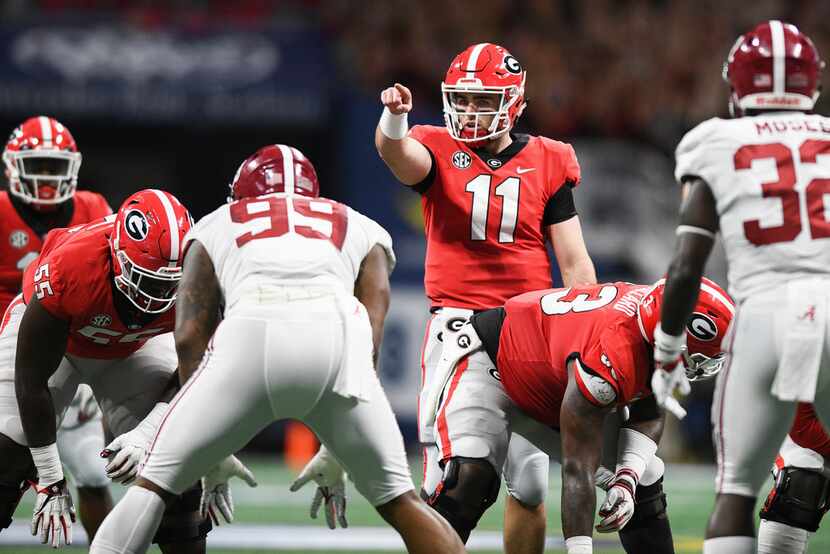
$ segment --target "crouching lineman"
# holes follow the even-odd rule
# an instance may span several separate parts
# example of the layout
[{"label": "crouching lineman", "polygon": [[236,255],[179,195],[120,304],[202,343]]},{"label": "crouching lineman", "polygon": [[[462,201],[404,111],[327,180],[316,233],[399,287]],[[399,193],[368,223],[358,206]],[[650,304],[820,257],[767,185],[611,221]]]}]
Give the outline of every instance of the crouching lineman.
[{"label": "crouching lineman", "polygon": [[[20,414],[4,407],[2,432],[16,444],[14,448],[5,447],[0,458],[3,472],[18,471],[33,461],[37,472],[37,494],[31,530],[55,546],[71,543],[74,510],[55,443],[55,428],[80,381],[90,385],[111,431],[117,436],[101,455],[111,457],[106,473],[115,480],[127,481],[133,476],[167,404],[164,400],[175,379],[176,359],[172,336],[175,294],[181,275],[182,242],[192,223],[187,211],[171,194],[151,189],[137,192],[127,199],[116,215],[77,227],[51,231],[39,256],[24,274],[23,292],[7,310],[0,333],[1,352],[9,352],[8,345],[16,343],[16,359],[9,357],[0,360],[0,386],[7,390],[15,387]],[[205,552],[204,539],[211,523],[200,515],[200,489],[193,486],[168,509],[166,521],[155,538],[163,552]],[[205,504],[216,503],[225,481],[217,485],[216,472],[212,472]]]},{"label": "crouching lineman", "polygon": [[[313,429],[324,445],[313,462],[312,473],[327,501],[327,512],[343,506],[342,496],[329,493],[342,491],[344,466],[358,489],[401,534],[410,553],[459,553],[465,550],[450,526],[415,495],[400,432],[373,368],[373,352],[378,350],[389,299],[388,275],[395,263],[390,236],[380,225],[340,203],[318,197],[319,185],[312,163],[296,149],[282,144],[264,147],[242,163],[231,185],[231,202],[203,218],[188,235],[183,277],[178,296],[175,336],[183,387],[171,404],[136,483],[106,519],[92,545],[91,553],[137,553],[146,551],[167,503],[216,463],[245,445],[261,428],[278,419],[297,418]],[[218,321],[222,303],[226,306],[223,321]],[[234,400],[216,404],[218,396]]]},{"label": "crouching lineman", "polygon": [[[562,523],[568,554],[591,553],[595,500],[595,477],[601,458],[603,420],[614,407],[628,407],[630,415],[620,431],[616,473],[604,478],[607,496],[599,512],[601,520],[595,528],[601,532],[619,531],[624,549],[630,553],[674,553],[662,484],[663,462],[655,455],[664,419],[650,395],[651,351],[664,286],[661,280],[652,286],[617,283],[531,292],[509,299],[503,307],[478,313],[445,341],[436,383],[427,404],[435,424],[444,472],[443,480],[428,502],[466,538],[486,509],[495,501],[511,433],[518,432],[562,464]],[[702,285],[696,310],[687,327],[690,371],[709,376],[720,370],[720,346],[735,307],[718,285],[708,281]]]},{"label": "crouching lineman", "polygon": [[[27,119],[13,130],[4,148],[2,157],[9,191],[0,191],[0,236],[8,239],[0,241],[0,314],[4,312],[20,291],[24,270],[38,256],[47,233],[52,229],[84,224],[111,214],[112,210],[103,196],[94,192],[76,189],[82,157],[75,140],[69,129],[56,119],[45,116],[36,116]],[[105,444],[100,412],[88,387],[80,387],[68,410],[57,436],[58,447],[63,463],[77,485],[79,515],[88,535],[92,536],[112,506],[109,484],[99,453]],[[20,480],[5,482],[0,474],[0,530],[11,524],[13,514],[5,510],[16,506],[16,500],[21,490]],[[0,402],[16,406],[16,398],[0,396]],[[15,345],[10,343],[11,354],[13,358]],[[0,441],[9,440],[0,436]]]},{"label": "crouching lineman", "polygon": [[813,405],[808,403],[799,403],[793,424],[782,445],[773,468],[774,485],[760,513],[761,521],[758,533],[758,552],[766,554],[802,554],[806,552],[810,535],[817,531],[822,518],[830,506],[830,437],[815,413]]}]

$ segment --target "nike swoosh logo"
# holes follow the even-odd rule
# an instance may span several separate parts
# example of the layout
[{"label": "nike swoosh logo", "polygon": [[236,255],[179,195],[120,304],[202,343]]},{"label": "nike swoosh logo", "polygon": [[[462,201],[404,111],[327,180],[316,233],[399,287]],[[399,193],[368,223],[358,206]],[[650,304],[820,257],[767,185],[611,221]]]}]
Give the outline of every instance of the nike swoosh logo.
[{"label": "nike swoosh logo", "polygon": [[528,172],[535,171],[536,168],[524,168],[519,167],[515,170],[519,174],[523,174]]}]

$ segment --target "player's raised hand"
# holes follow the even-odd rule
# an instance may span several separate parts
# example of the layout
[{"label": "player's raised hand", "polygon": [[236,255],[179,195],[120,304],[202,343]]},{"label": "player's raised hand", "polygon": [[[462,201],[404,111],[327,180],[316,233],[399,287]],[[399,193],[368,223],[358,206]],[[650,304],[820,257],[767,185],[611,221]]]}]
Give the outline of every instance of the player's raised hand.
[{"label": "player's raised hand", "polygon": [[314,458],[309,462],[290,486],[290,491],[294,492],[310,481],[316,482],[318,486],[310,508],[310,517],[315,520],[321,504],[325,501],[325,512],[327,524],[330,529],[335,529],[338,522],[343,529],[348,526],[345,514],[346,507],[345,484],[345,472],[337,461],[328,451],[325,446],[321,446]]},{"label": "player's raised hand", "polygon": [[381,102],[393,115],[399,115],[407,113],[411,111],[413,106],[412,99],[412,95],[409,89],[400,83],[395,83],[394,86],[384,89],[381,93]]}]

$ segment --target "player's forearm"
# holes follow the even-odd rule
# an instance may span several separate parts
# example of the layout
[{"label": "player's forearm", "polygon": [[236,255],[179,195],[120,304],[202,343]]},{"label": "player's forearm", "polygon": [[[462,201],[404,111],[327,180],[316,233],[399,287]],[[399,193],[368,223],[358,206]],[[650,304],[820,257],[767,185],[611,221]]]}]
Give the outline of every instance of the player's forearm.
[{"label": "player's forearm", "polygon": [[586,255],[576,260],[566,267],[560,267],[560,271],[562,275],[563,283],[565,287],[572,287],[596,284],[597,280],[594,266],[592,260],[588,257],[586,252]]},{"label": "player's forearm", "polygon": [[587,536],[592,536],[594,514],[596,507],[596,500],[594,480],[594,473],[597,468],[591,469],[588,464],[573,460],[563,460],[562,471],[562,493],[561,497],[562,509],[562,525],[564,537]]},{"label": "player's forearm", "polygon": [[381,158],[400,182],[408,186],[414,185],[422,181],[428,175],[431,168],[432,160],[426,148],[416,140],[409,137],[404,137],[400,139],[394,139],[386,136],[378,125],[375,135],[375,144]]},{"label": "player's forearm", "polygon": [[17,367],[15,379],[15,387],[22,426],[29,447],[40,447],[54,443],[56,439],[55,412],[48,386],[48,381],[44,381],[28,376],[29,372],[26,367]]},{"label": "player's forearm", "polygon": [[702,266],[686,259],[682,256],[676,256],[669,268],[665,284],[664,299],[661,315],[660,326],[663,332],[673,336],[680,335],[683,331],[686,320],[693,310],[698,296],[703,270]]}]

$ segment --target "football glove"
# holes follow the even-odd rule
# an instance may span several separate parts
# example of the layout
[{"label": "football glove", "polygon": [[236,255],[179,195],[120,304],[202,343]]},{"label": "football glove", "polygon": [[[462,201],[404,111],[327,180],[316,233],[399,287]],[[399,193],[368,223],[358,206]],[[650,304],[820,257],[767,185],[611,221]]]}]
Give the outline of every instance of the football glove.
[{"label": "football glove", "polygon": [[325,501],[325,512],[327,525],[331,529],[336,529],[338,522],[342,528],[349,527],[346,518],[345,472],[337,461],[323,445],[314,458],[309,462],[290,486],[290,491],[295,492],[311,480],[318,484],[310,509],[310,518],[316,519],[321,504]]},{"label": "football glove", "polygon": [[158,426],[169,404],[160,401],[151,411],[134,429],[118,436],[101,451],[100,457],[110,460],[105,469],[108,478],[126,485],[133,481],[156,433]]},{"label": "football glove", "polygon": [[78,406],[78,422],[81,423],[92,420],[99,413],[99,407],[91,389],[88,385],[81,384],[78,388],[75,399],[73,399],[73,405],[77,400]]},{"label": "football glove", "polygon": [[678,336],[669,335],[662,331],[659,323],[654,330],[655,341],[654,348],[654,355],[655,369],[651,379],[651,387],[657,404],[672,413],[679,419],[683,419],[687,411],[682,407],[674,396],[675,392],[683,396],[688,395],[691,389],[683,363],[682,352],[685,345],[685,333]]},{"label": "football glove", "polygon": [[228,481],[233,477],[237,477],[245,481],[250,487],[254,487],[258,484],[252,472],[235,456],[231,455],[226,458],[205,475],[202,481],[202,494],[200,506],[200,510],[203,517],[209,517],[214,524],[219,527],[220,523],[217,513],[221,514],[222,518],[229,524],[233,522],[234,508],[231,490]]},{"label": "football glove", "polygon": [[636,483],[632,477],[626,474],[616,475],[607,490],[606,498],[599,510],[599,515],[602,519],[596,526],[597,531],[603,533],[617,532],[625,526],[633,515],[635,508],[634,491],[636,487]]},{"label": "football glove", "polygon": [[31,535],[40,535],[40,543],[49,544],[54,548],[59,548],[61,544],[70,545],[72,541],[72,525],[76,520],[76,515],[72,499],[65,480],[64,478],[56,483],[46,486],[31,483],[37,494],[32,520],[31,529]]}]

